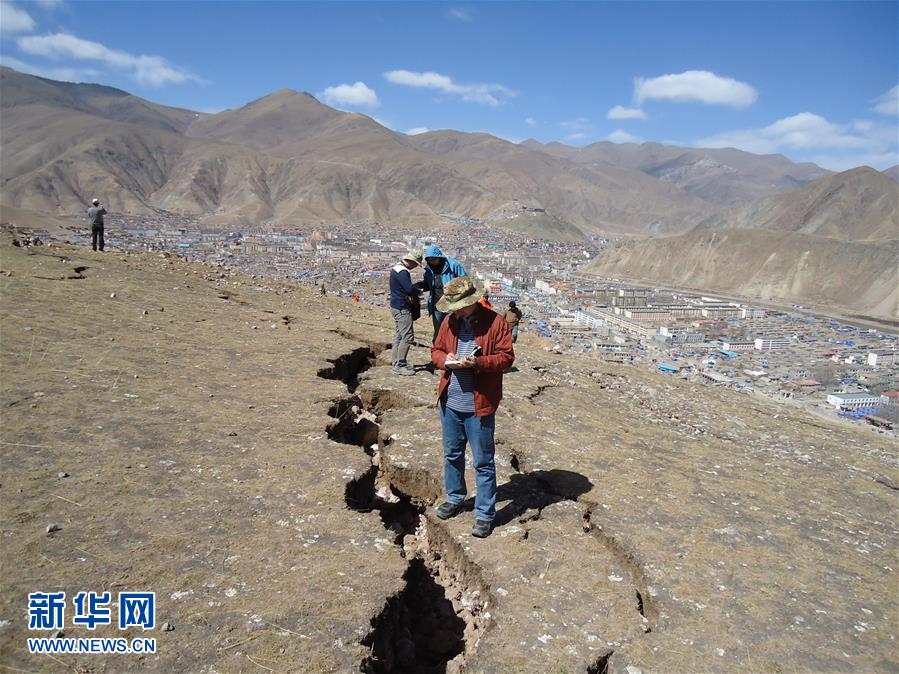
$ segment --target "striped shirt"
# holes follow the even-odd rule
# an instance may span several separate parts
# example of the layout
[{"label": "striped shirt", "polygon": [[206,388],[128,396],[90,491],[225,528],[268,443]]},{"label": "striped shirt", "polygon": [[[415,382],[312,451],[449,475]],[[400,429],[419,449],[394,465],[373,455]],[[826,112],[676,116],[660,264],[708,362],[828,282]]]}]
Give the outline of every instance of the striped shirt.
[{"label": "striped shirt", "polygon": [[[474,395],[476,374],[473,368],[450,369],[450,381],[447,391],[447,398],[446,405],[451,409],[458,412],[471,413],[475,412]],[[460,361],[471,354],[477,346],[472,328],[467,319],[461,319],[460,324],[456,354]]]}]

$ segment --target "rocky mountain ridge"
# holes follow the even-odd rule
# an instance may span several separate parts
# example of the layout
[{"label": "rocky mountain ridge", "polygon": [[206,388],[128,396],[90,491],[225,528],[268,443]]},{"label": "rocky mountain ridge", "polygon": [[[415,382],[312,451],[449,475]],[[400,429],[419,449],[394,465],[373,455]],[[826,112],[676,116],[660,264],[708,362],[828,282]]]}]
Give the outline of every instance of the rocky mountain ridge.
[{"label": "rocky mountain ridge", "polygon": [[[737,203],[755,194],[793,188],[821,169],[735,151],[709,151],[717,159],[693,161],[695,151],[645,144],[636,152],[626,147],[604,147],[606,159],[595,161],[596,145],[577,152],[554,144],[538,147],[531,141],[517,145],[486,134],[439,131],[410,136],[387,129],[365,115],[331,109],[305,93],[282,89],[234,110],[205,114],[154,104],[109,87],[58,82],[29,76],[4,67],[0,71],[0,103],[3,107],[3,204],[56,214],[81,211],[86,200],[98,195],[115,210],[149,213],[156,209],[200,215],[210,224],[261,222],[311,224],[369,221],[412,226],[437,226],[442,212],[486,219],[518,204],[545,209],[554,232],[574,238],[584,233],[655,234],[683,231],[713,214],[724,203]],[[497,225],[540,233],[541,226],[526,219],[499,218]],[[747,192],[733,187],[748,180],[755,186]]]}]

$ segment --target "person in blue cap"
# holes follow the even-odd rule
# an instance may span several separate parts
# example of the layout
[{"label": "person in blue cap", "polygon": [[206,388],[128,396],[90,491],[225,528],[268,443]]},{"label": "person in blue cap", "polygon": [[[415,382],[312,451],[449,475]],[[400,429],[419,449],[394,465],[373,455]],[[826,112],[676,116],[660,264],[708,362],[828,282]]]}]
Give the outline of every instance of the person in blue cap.
[{"label": "person in blue cap", "polygon": [[429,292],[429,296],[427,306],[428,312],[432,319],[434,331],[432,342],[436,340],[438,332],[446,314],[437,308],[437,303],[444,294],[444,288],[452,279],[467,276],[464,266],[456,260],[445,255],[437,245],[430,245],[425,248],[424,257],[426,262],[424,270],[424,278],[422,284],[423,289]]}]

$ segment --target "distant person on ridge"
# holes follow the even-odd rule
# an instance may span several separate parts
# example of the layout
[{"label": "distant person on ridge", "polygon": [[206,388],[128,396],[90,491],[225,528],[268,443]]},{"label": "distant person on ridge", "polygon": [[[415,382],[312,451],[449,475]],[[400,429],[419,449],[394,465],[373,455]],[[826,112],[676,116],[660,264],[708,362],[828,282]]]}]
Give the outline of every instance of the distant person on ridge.
[{"label": "distant person on ridge", "polygon": [[522,312],[517,306],[515,300],[509,302],[508,308],[504,314],[504,317],[509,325],[511,332],[512,340],[513,344],[517,342],[518,328],[522,316]]},{"label": "distant person on ridge", "polygon": [[466,272],[462,264],[456,260],[448,257],[435,245],[426,246],[424,256],[427,263],[424,274],[423,289],[429,291],[428,312],[432,319],[434,330],[433,341],[435,341],[441,325],[446,314],[437,308],[437,303],[443,295],[445,285],[455,278],[466,276]]},{"label": "distant person on ridge", "polygon": [[447,500],[437,508],[437,516],[442,519],[454,517],[462,511],[467,492],[464,476],[466,443],[471,446],[476,479],[475,518],[472,535],[481,538],[489,536],[493,528],[497,492],[494,437],[496,412],[502,397],[503,372],[510,368],[514,361],[514,351],[508,324],[499,314],[482,306],[479,301],[485,293],[471,282],[470,277],[461,277],[448,282],[437,305],[440,311],[453,313],[441,326],[431,352],[432,363],[444,372],[438,387],[438,406],[441,418],[444,455],[444,478]]},{"label": "distant person on ridge", "polygon": [[104,251],[105,244],[104,235],[104,215],[108,212],[101,205],[99,199],[95,198],[92,201],[92,205],[87,211],[87,215],[91,225],[91,234],[92,250],[97,251],[99,245],[99,251]]},{"label": "distant person on ridge", "polygon": [[395,330],[392,354],[392,372],[399,375],[414,375],[415,370],[407,361],[407,355],[414,341],[414,332],[413,323],[420,315],[419,287],[412,283],[410,270],[421,265],[422,255],[416,251],[410,251],[400,262],[392,268],[389,280],[390,300],[390,308],[395,324]]}]

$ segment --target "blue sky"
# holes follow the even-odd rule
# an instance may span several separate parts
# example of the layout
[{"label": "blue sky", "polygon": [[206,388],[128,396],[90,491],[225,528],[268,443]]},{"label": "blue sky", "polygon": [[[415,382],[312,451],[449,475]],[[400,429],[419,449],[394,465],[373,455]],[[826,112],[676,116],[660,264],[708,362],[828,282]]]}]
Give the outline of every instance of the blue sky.
[{"label": "blue sky", "polygon": [[813,161],[837,171],[866,163],[882,169],[897,163],[897,103],[899,99],[898,2],[490,2],[459,3],[141,2],[75,2],[71,0],[0,1],[0,60],[7,66],[53,78],[110,84],[156,102],[210,112],[236,107],[284,87],[307,91],[334,107],[366,113],[399,132],[446,128],[488,132],[516,142],[530,137],[581,146],[604,139],[619,142],[655,141],[687,146],[736,147],[758,153],[780,152],[797,161]]}]

